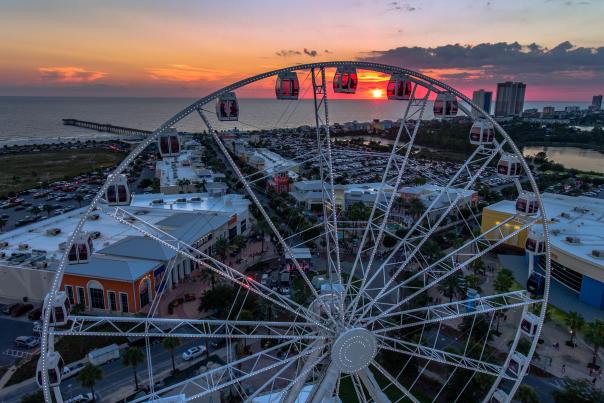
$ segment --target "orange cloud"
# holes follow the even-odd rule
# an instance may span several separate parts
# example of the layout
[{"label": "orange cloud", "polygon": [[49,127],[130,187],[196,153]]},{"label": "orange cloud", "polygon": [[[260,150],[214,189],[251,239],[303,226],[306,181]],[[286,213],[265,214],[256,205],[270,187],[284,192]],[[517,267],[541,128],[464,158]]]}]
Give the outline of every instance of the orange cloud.
[{"label": "orange cloud", "polygon": [[78,67],[39,67],[38,71],[42,80],[64,83],[82,83],[95,81],[106,76],[108,73],[97,71],[91,71]]},{"label": "orange cloud", "polygon": [[148,69],[149,75],[152,79],[159,80],[190,82],[203,80],[208,81],[216,81],[224,79],[230,76],[231,74],[227,72],[201,68],[186,65],[172,64],[165,67],[152,68]]},{"label": "orange cloud", "polygon": [[390,77],[390,75],[385,74],[377,72],[367,71],[358,71],[358,80],[367,83],[378,83],[386,81],[389,81]]}]

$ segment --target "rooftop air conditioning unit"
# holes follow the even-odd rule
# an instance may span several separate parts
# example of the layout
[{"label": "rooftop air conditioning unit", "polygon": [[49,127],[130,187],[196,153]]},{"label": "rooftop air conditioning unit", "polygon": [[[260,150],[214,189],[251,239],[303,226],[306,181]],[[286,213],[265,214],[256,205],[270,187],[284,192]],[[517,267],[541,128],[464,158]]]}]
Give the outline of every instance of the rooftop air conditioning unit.
[{"label": "rooftop air conditioning unit", "polygon": [[4,259],[6,257],[6,253],[4,252],[0,252],[0,259]]},{"label": "rooftop air conditioning unit", "polygon": [[582,213],[586,213],[590,210],[586,209],[588,208],[580,207],[577,206],[573,208],[574,211]]},{"label": "rooftop air conditioning unit", "polygon": [[581,241],[579,237],[571,236],[567,236],[565,240],[567,242],[571,244],[580,244],[581,242]]},{"label": "rooftop air conditioning unit", "polygon": [[571,215],[570,214],[566,212],[562,212],[560,215],[561,217],[570,219],[571,217]]},{"label": "rooftop air conditioning unit", "polygon": [[93,239],[97,239],[101,237],[101,232],[99,231],[92,231],[90,234],[91,238]]},{"label": "rooftop air conditioning unit", "polygon": [[23,244],[19,244],[18,247],[19,250],[27,250],[29,247],[30,246],[26,243],[21,243]]},{"label": "rooftop air conditioning unit", "polygon": [[604,250],[593,250],[592,252],[592,256],[596,258],[604,258]]},{"label": "rooftop air conditioning unit", "polygon": [[51,228],[46,231],[46,234],[51,236],[55,236],[61,233],[61,229],[59,228]]},{"label": "rooftop air conditioning unit", "polygon": [[6,241],[0,241],[0,248],[1,246],[3,248],[8,247],[9,243]]},{"label": "rooftop air conditioning unit", "polygon": [[100,219],[100,215],[95,213],[96,214],[92,214],[87,217],[88,220],[95,221]]},{"label": "rooftop air conditioning unit", "polygon": [[45,260],[41,261],[38,261],[34,263],[34,267],[41,269],[43,268],[47,268],[48,266],[48,262]]},{"label": "rooftop air conditioning unit", "polygon": [[554,229],[553,231],[552,229],[552,234],[556,236],[560,234],[560,230],[558,229]]},{"label": "rooftop air conditioning unit", "polygon": [[59,245],[59,250],[61,251],[65,251],[67,246],[67,242],[61,242]]}]

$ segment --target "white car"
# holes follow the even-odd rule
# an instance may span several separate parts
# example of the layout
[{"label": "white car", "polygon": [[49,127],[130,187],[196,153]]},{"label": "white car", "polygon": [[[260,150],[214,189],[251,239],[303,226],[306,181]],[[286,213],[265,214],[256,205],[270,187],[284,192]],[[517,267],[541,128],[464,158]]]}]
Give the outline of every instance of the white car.
[{"label": "white car", "polygon": [[97,400],[98,400],[98,396],[94,396],[90,391],[89,393],[77,395],[69,399],[64,401],[64,403],[78,403],[91,402]]},{"label": "white car", "polygon": [[18,336],[14,341],[15,346],[23,348],[32,348],[37,347],[40,343],[40,339],[36,337],[30,336]]},{"label": "white car", "polygon": [[196,358],[200,356],[206,352],[206,350],[205,346],[196,346],[188,349],[184,352],[182,354],[182,360],[187,361],[191,359]]}]

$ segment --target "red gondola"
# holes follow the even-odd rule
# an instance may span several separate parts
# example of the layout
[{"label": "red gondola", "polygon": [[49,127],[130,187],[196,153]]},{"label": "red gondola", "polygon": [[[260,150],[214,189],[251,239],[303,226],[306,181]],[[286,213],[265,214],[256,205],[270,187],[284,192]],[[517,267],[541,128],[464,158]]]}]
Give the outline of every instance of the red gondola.
[{"label": "red gondola", "polygon": [[234,92],[229,92],[219,97],[216,103],[216,110],[217,118],[221,121],[238,121],[239,111],[238,102],[236,96]]},{"label": "red gondola", "polygon": [[283,72],[279,73],[276,81],[275,90],[277,99],[292,100],[297,100],[299,95],[299,81],[296,72]]},{"label": "red gondola", "polygon": [[402,74],[393,74],[390,79],[387,88],[387,98],[391,100],[409,100],[411,97],[413,86],[411,81],[409,81],[407,76]]},{"label": "red gondola", "polygon": [[336,72],[333,79],[333,89],[335,93],[344,93],[355,94],[358,84],[358,77],[357,72],[355,67],[347,65],[337,67]]}]

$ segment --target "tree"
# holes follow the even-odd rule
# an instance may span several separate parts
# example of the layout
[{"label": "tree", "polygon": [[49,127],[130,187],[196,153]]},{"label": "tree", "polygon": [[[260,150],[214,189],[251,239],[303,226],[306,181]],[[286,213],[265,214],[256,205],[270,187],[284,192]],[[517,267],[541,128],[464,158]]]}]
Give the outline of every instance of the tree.
[{"label": "tree", "polygon": [[85,388],[90,388],[93,397],[93,399],[95,395],[94,391],[94,387],[98,381],[99,381],[103,378],[103,374],[100,368],[89,363],[77,374],[77,379],[81,386]]},{"label": "tree", "polygon": [[590,381],[586,379],[578,379],[574,380],[569,378],[564,378],[564,389],[560,390],[555,390],[553,393],[554,399],[556,403],[566,403],[570,402],[575,403],[596,403],[604,401],[604,392],[594,388]]},{"label": "tree", "polygon": [[256,222],[255,228],[256,226],[256,230],[260,232],[262,236],[262,240],[261,251],[264,252],[264,247],[265,237],[266,233],[270,233],[271,229],[269,225],[266,220],[262,219],[261,219]]},{"label": "tree", "polygon": [[122,358],[122,362],[124,366],[130,366],[133,368],[134,378],[136,390],[140,389],[139,388],[137,373],[137,366],[144,361],[144,354],[139,347],[131,346],[124,353]]},{"label": "tree", "polygon": [[74,198],[74,200],[78,202],[79,206],[80,207],[81,207],[83,199],[84,199],[82,195],[80,194],[76,194]]},{"label": "tree", "polygon": [[226,257],[230,246],[228,240],[225,238],[219,238],[214,244],[214,250],[221,260],[223,262]]},{"label": "tree", "polygon": [[409,213],[414,219],[417,219],[420,215],[424,213],[425,209],[426,209],[423,202],[419,199],[417,198],[413,198],[410,200]]},{"label": "tree", "polygon": [[518,389],[515,395],[515,399],[520,401],[522,403],[539,403],[539,398],[534,388],[528,385],[522,384]]},{"label": "tree", "polygon": [[465,276],[467,287],[475,290],[480,293],[482,291],[480,286],[480,282],[481,280],[479,276],[473,274]]},{"label": "tree", "polygon": [[173,373],[176,372],[174,353],[174,351],[181,343],[180,344],[180,339],[175,337],[168,337],[163,339],[163,347],[170,351]]},{"label": "tree", "polygon": [[586,341],[592,344],[594,351],[592,363],[592,366],[595,366],[597,358],[598,350],[604,343],[604,321],[599,319],[594,321],[587,324],[584,331],[584,337]]},{"label": "tree", "polygon": [[348,218],[352,221],[367,221],[370,215],[370,211],[368,207],[364,204],[360,202],[356,202],[348,208],[347,213]]},{"label": "tree", "polygon": [[0,220],[0,230],[1,232],[4,228],[7,222],[5,221],[7,220],[1,219]]},{"label": "tree", "polygon": [[565,323],[568,327],[570,332],[570,337],[569,344],[573,347],[575,346],[574,342],[574,338],[577,332],[581,330],[585,324],[584,318],[578,313],[574,311],[570,311],[567,315],[565,319]]},{"label": "tree", "polygon": [[[509,292],[514,282],[513,276],[511,272],[507,269],[502,269],[498,274],[494,282],[494,286],[495,290],[499,293],[505,293]],[[497,319],[496,326],[496,333],[499,334],[499,330],[500,320],[504,314],[505,310],[500,310],[495,313]]]},{"label": "tree", "polygon": [[52,212],[53,208],[52,206],[48,204],[44,204],[42,207],[43,211],[45,211],[46,212],[49,217],[51,212]]},{"label": "tree", "polygon": [[32,394],[23,395],[21,398],[20,403],[44,403],[44,398],[43,393],[40,389],[39,391],[31,393]]},{"label": "tree", "polygon": [[449,302],[453,301],[454,296],[458,295],[462,295],[465,293],[465,289],[461,285],[460,280],[461,276],[457,273],[456,273],[447,277],[440,282],[438,286],[439,291],[446,297],[448,297],[450,301]]}]

